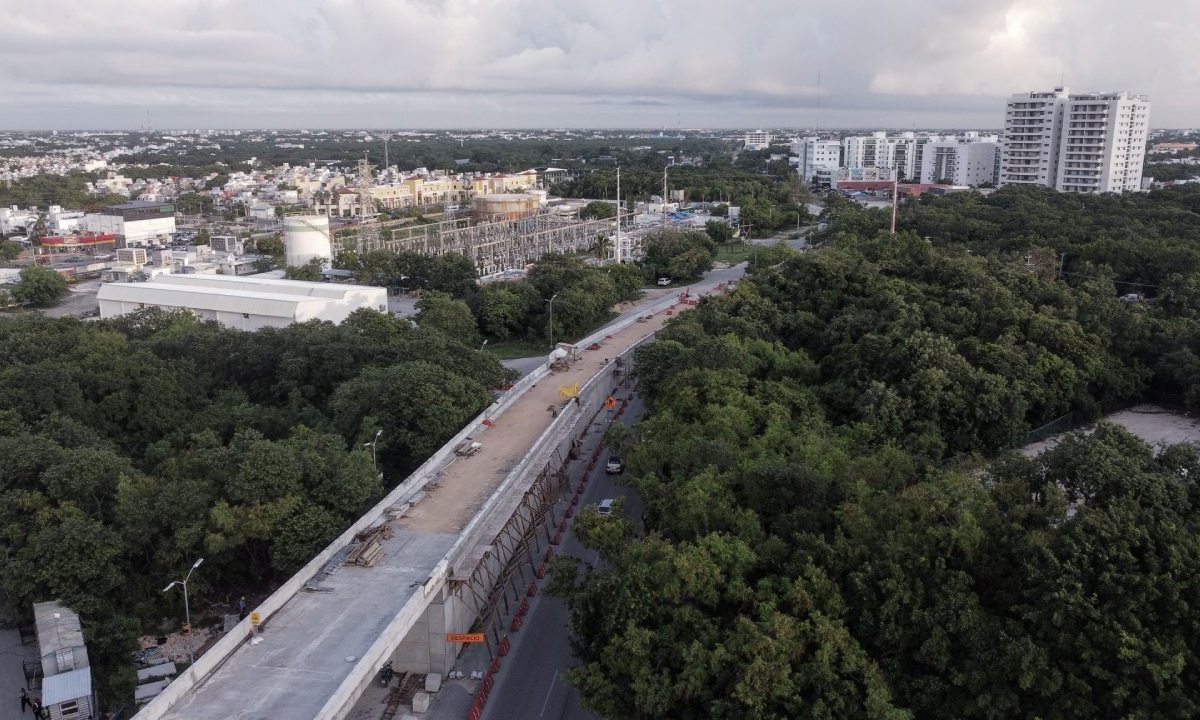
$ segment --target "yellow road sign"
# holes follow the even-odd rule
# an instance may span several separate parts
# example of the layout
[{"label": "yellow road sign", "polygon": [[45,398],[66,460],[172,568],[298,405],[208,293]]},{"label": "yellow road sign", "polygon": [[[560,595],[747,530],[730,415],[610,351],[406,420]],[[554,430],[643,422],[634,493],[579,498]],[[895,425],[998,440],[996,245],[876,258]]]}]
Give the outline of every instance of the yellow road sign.
[{"label": "yellow road sign", "polygon": [[257,611],[250,613],[250,619],[252,626],[258,626],[261,622],[261,615]]},{"label": "yellow road sign", "polygon": [[481,643],[485,641],[484,634],[482,633],[447,633],[447,642],[468,643]]}]

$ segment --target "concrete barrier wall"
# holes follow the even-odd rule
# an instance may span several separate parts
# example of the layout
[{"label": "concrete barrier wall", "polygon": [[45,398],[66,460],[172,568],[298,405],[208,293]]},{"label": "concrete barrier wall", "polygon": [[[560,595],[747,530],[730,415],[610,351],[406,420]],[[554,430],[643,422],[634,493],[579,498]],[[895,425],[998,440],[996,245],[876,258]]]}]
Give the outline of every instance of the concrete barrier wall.
[{"label": "concrete barrier wall", "polygon": [[[355,535],[380,521],[386,509],[407,500],[426,485],[453,455],[454,448],[467,437],[486,429],[483,420],[500,416],[523,392],[549,373],[549,366],[543,365],[522,379],[475,418],[320,553],[253,610],[258,613],[264,623],[281,608],[343,548],[352,541]],[[178,677],[161,693],[134,716],[138,720],[158,720],[180,699],[222,665],[240,645],[251,637],[253,629],[248,618],[243,620]],[[407,604],[401,614],[408,610]]]}]

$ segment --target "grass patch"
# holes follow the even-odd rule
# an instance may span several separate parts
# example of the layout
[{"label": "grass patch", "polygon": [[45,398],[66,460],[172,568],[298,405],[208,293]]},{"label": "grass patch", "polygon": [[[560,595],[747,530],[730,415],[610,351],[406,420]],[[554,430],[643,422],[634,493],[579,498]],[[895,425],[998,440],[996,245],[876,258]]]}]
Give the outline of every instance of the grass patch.
[{"label": "grass patch", "polygon": [[720,246],[715,257],[715,261],[728,263],[731,265],[736,265],[750,260],[755,246],[743,243]]},{"label": "grass patch", "polygon": [[[501,342],[491,340],[483,348],[483,352],[492,355],[500,360],[513,359],[549,355],[550,349],[548,339],[515,339]],[[619,313],[610,311],[590,328],[578,337],[566,339],[556,338],[556,342],[575,342],[590,335],[599,328],[620,317]]]},{"label": "grass patch", "polygon": [[523,339],[516,339],[500,342],[491,341],[482,348],[484,352],[495,357],[500,360],[512,359],[548,355],[550,351],[548,343]]}]

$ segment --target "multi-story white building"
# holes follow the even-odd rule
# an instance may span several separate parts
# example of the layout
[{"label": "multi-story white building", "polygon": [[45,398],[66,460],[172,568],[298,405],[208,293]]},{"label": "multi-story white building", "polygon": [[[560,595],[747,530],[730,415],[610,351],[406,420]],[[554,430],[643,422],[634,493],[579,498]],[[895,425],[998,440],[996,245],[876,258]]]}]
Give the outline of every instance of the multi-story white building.
[{"label": "multi-story white building", "polygon": [[758,130],[745,133],[743,140],[745,150],[762,150],[767,148],[771,143],[773,137],[770,133]]},{"label": "multi-story white building", "polygon": [[1072,192],[1117,192],[1140,189],[1142,165],[1148,131],[1149,100],[1126,92],[1070,94],[1065,87],[1048,92],[1029,92],[1011,96],[1007,103],[998,185],[1034,184]]},{"label": "multi-story white building", "polygon": [[999,145],[997,136],[982,136],[974,132],[968,132],[961,138],[942,139],[926,143],[922,149],[922,159],[919,176],[922,183],[946,183],[962,186],[978,186],[987,183],[995,184]]},{"label": "multi-story white building", "polygon": [[823,186],[828,187],[829,174],[819,171],[832,171],[842,166],[842,143],[837,140],[825,140],[815,137],[807,137],[792,143],[791,148],[793,155],[790,161],[804,181],[814,187]]},{"label": "multi-story white building", "polygon": [[1063,119],[1063,136],[1060,142],[1056,188],[1063,191],[1082,192],[1120,192],[1140,190],[1142,171],[1148,132],[1149,100],[1145,97],[1123,92],[1070,95]]},{"label": "multi-story white building", "polygon": [[888,136],[885,132],[879,131],[867,136],[851,136],[843,139],[843,166],[849,168],[882,168],[895,170],[900,180],[914,180],[920,175],[924,149],[927,144],[942,139],[935,135],[918,135],[912,132],[906,132],[893,136]]},{"label": "multi-story white building", "polygon": [[88,232],[117,235],[120,239],[120,247],[144,246],[169,236],[176,231],[175,216],[175,205],[155,202],[132,202],[108,207],[99,213],[88,213],[83,219],[83,226]]}]

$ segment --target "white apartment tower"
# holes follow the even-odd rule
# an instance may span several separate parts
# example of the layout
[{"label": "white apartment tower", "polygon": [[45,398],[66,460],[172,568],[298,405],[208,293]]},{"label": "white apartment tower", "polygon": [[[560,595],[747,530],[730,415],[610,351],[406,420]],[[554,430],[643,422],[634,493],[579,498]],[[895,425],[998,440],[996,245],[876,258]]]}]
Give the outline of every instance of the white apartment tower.
[{"label": "white apartment tower", "polygon": [[967,132],[960,138],[950,138],[927,143],[923,149],[919,180],[924,183],[948,182],[953,185],[964,186],[976,186],[996,182],[996,168],[999,149],[997,136],[982,136],[976,132]]},{"label": "white apartment tower", "polygon": [[917,178],[921,172],[923,155],[926,144],[941,139],[936,136],[923,135],[919,136],[912,132],[904,132],[898,135],[890,136],[885,132],[879,131],[867,136],[851,136],[843,139],[843,166],[850,169],[862,169],[871,168],[894,169],[901,180],[912,180]]},{"label": "white apartment tower", "polygon": [[1070,94],[1066,88],[1057,88],[1050,92],[1031,92],[1010,96],[1007,105],[998,185],[1035,184],[1070,192],[1120,192],[1140,189],[1143,160],[1148,131],[1149,102],[1146,97],[1125,92]]},{"label": "white apartment tower", "polygon": [[1138,96],[1125,92],[1070,95],[1063,120],[1064,135],[1060,143],[1056,188],[1063,191],[1082,192],[1119,192],[1140,190],[1142,171],[1148,133],[1149,100],[1144,96]]},{"label": "white apartment tower", "polygon": [[832,171],[842,166],[842,143],[837,140],[825,140],[815,137],[807,137],[792,143],[791,149],[794,154],[793,163],[796,167],[800,178],[814,187],[828,185],[828,173],[825,173],[825,183],[817,179],[819,171]]},{"label": "white apartment tower", "polygon": [[749,150],[763,150],[770,146],[773,139],[772,133],[759,130],[747,132],[743,136],[744,149]]}]

